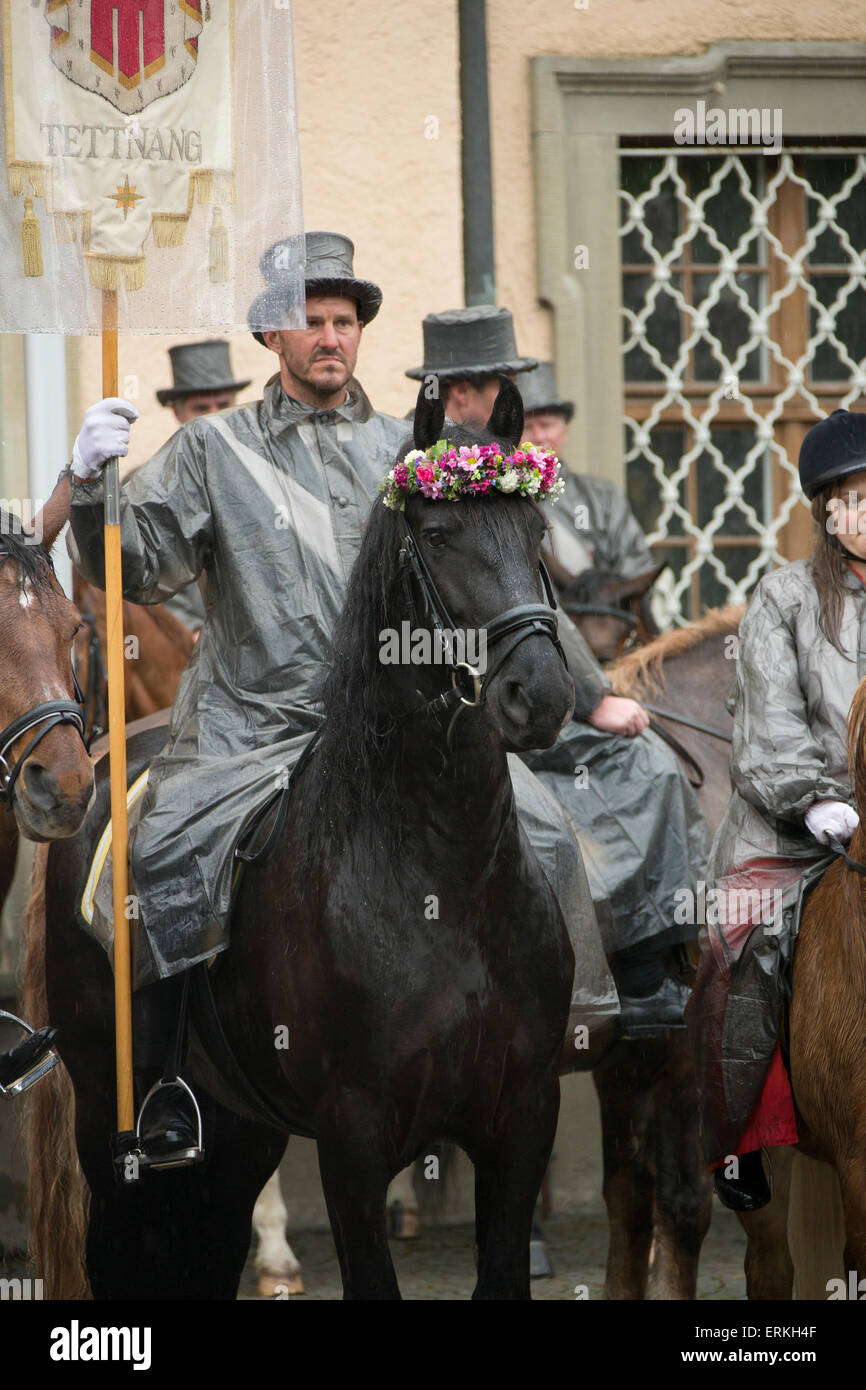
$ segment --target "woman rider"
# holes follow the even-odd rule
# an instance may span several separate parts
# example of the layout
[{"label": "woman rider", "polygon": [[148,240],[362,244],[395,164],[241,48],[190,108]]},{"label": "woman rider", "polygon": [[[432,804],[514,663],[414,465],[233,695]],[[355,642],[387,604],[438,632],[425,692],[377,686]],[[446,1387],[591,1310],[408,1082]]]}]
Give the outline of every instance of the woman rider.
[{"label": "woman rider", "polygon": [[731,766],[733,793],[712,848],[707,878],[716,889],[701,935],[701,967],[687,1015],[693,1038],[703,1114],[703,1142],[720,1200],[734,1210],[753,1211],[767,1204],[771,1195],[761,1160],[761,1148],[798,1142],[794,1103],[778,1039],[783,993],[783,968],[790,956],[790,913],[786,913],[828,860],[828,836],[847,843],[858,823],[846,758],[846,724],[853,696],[866,671],[866,415],[837,409],[805,436],[799,458],[800,480],[817,527],[812,556],[787,565],[761,579],[741,623]]}]

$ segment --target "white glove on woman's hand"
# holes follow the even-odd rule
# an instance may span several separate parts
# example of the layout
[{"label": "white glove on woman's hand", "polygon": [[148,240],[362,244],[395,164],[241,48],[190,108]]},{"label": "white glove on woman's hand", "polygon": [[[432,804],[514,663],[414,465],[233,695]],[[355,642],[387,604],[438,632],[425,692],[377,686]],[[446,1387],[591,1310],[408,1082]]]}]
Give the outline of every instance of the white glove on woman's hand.
[{"label": "white glove on woman's hand", "polygon": [[859,817],[856,811],[846,803],[835,801],[821,801],[811,806],[805,815],[805,822],[809,830],[820,843],[828,844],[827,835],[833,835],[843,843],[849,841],[859,823]]},{"label": "white glove on woman's hand", "polygon": [[139,411],[128,402],[120,398],[105,398],[86,410],[81,430],[75,441],[71,468],[77,478],[89,480],[98,477],[101,468],[109,459],[127,456],[130,435],[130,424],[139,418]]}]

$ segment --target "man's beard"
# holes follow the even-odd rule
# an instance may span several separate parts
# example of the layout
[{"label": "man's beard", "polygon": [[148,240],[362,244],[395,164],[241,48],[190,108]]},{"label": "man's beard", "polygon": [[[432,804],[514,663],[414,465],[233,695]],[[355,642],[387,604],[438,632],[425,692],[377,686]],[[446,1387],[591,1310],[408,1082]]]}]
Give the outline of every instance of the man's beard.
[{"label": "man's beard", "polygon": [[348,383],[352,375],[348,362],[341,356],[331,363],[330,371],[339,372],[339,379],[315,377],[311,374],[317,361],[322,361],[321,357],[313,359],[305,369],[305,375],[300,375],[288,361],[284,360],[288,372],[312,392],[325,396],[331,395],[336,391],[343,389]]}]

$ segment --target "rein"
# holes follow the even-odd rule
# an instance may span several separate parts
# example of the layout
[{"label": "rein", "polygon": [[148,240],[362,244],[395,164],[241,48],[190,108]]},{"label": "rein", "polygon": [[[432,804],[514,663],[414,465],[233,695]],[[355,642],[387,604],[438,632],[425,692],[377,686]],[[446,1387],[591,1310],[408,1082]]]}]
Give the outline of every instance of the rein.
[{"label": "rein", "polygon": [[[672,732],[651,718],[650,727],[672,750],[686,766],[689,782],[694,789],[700,789],[705,784],[705,775],[703,767]],[[700,732],[731,744],[732,735],[689,717],[641,701],[642,706],[650,713],[686,726]]]},{"label": "rein", "polygon": [[854,859],[850,856],[836,836],[828,834],[826,843],[830,849],[844,860],[848,868],[866,877],[866,865]]},{"label": "rein", "polygon": [[82,619],[89,629],[89,636],[87,653],[88,663],[86,692],[82,694],[78,685],[77,674],[73,668],[78,695],[84,711],[85,725],[89,722],[92,710],[92,720],[91,733],[85,741],[88,752],[93,742],[105,732],[107,713],[102,692],[101,682],[107,682],[107,675],[97,629],[96,618],[85,598],[81,609]]},{"label": "rein", "polygon": [[[555,600],[551,580],[543,561],[539,557],[539,567],[547,603],[518,605],[497,616],[485,625],[487,646],[505,642],[491,669],[483,674],[466,661],[452,663],[451,688],[410,712],[435,715],[453,712],[448,728],[449,744],[456,718],[464,707],[477,708],[485,703],[488,687],[507,659],[524,640],[535,635],[544,635],[550,638],[567,670],[567,661],[559,639]],[[411,573],[419,588],[427,617],[435,632],[453,634],[457,629],[439,592],[404,514],[399,512],[399,521],[403,532],[399,560],[401,567]],[[443,650],[451,656],[450,644],[443,637]]]},{"label": "rein", "polygon": [[648,712],[681,724],[728,743],[732,743],[732,735],[726,732],[689,717],[660,708],[641,700],[642,705]]}]

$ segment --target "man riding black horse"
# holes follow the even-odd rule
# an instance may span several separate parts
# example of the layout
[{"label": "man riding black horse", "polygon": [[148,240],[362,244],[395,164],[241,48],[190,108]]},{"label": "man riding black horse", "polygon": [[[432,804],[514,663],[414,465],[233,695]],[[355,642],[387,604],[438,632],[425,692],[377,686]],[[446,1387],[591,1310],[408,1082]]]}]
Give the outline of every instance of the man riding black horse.
[{"label": "man riding black horse", "polygon": [[[205,573],[209,608],[197,646],[177,693],[167,749],[152,763],[139,819],[130,836],[130,859],[140,927],[133,1014],[136,1068],[159,1066],[173,1052],[184,1007],[184,971],[228,947],[235,849],[251,813],[284,785],[321,722],[320,689],[330,658],[330,635],[343,606],[366,515],[406,436],[406,424],[375,412],[353,374],[363,329],[375,316],[383,297],[377,285],[354,277],[351,241],[333,234],[309,233],[306,240],[306,329],[275,329],[290,295],[278,243],[261,258],[267,286],[249,311],[254,337],[279,358],[279,373],[268,382],[262,402],[188,422],[123,488],[121,507],[124,595],[135,602],[160,602]],[[559,805],[516,758],[510,763],[518,812],[573,932],[582,924],[585,938],[579,945],[580,975],[570,1018],[608,1024],[619,1009],[601,948],[579,850]],[[76,444],[71,524],[77,564],[89,581],[104,585],[102,466],[109,457],[126,453],[132,409],[122,400],[106,400],[89,409]],[[195,1116],[184,1084],[169,1077],[139,1117],[144,1162],[166,1167],[198,1159]],[[583,707],[603,679],[578,633],[565,621],[559,630]],[[110,944],[110,890],[103,884],[94,897],[94,933]]]}]

